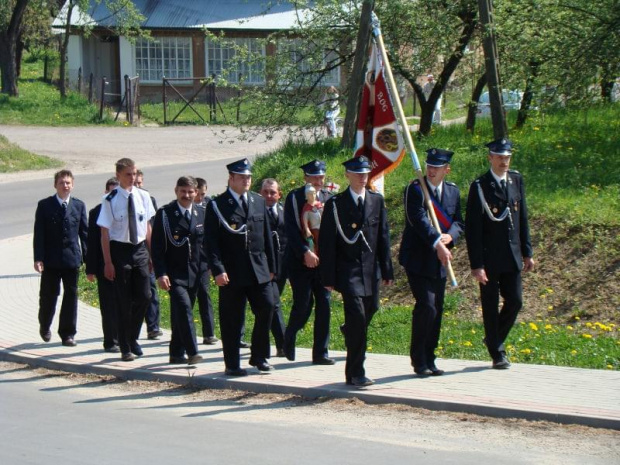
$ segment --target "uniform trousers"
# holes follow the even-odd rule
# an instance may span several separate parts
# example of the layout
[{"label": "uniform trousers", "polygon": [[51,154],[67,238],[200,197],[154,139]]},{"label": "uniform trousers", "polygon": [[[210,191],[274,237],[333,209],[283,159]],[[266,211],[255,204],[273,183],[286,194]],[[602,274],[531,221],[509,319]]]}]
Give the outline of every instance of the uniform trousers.
[{"label": "uniform trousers", "polygon": [[147,331],[150,332],[158,331],[160,328],[160,305],[158,296],[156,278],[154,273],[150,273],[149,281],[150,279],[151,298],[145,314],[145,322],[147,326]]},{"label": "uniform trousers", "polygon": [[442,318],[446,283],[446,278],[431,278],[420,275],[407,273],[410,288],[415,299],[415,304],[412,315],[412,325],[410,355],[413,367],[420,369],[428,368],[435,365],[435,351],[438,345]]},{"label": "uniform trousers", "polygon": [[274,338],[275,344],[277,349],[282,349],[284,344],[285,324],[281,306],[281,299],[280,299],[286,283],[286,278],[284,279],[276,280],[272,281],[272,287],[274,295],[274,311],[271,326],[271,332]]},{"label": "uniform trousers", "polygon": [[149,255],[145,242],[135,245],[110,240],[110,250],[116,276],[114,281],[114,285],[118,317],[118,334],[120,350],[123,354],[130,353],[137,343],[145,313],[151,298],[149,262]]},{"label": "uniform trousers", "polygon": [[243,328],[246,303],[249,303],[255,319],[251,342],[251,363],[263,363],[269,356],[270,349],[269,338],[269,330],[274,307],[272,282],[244,286],[237,286],[231,283],[219,287],[219,312],[221,335],[225,365],[227,369],[235,369],[240,368],[240,356],[239,352],[242,326]]},{"label": "uniform trousers", "polygon": [[190,356],[196,355],[198,352],[193,314],[193,307],[195,302],[197,289],[196,287],[190,288],[183,286],[172,284],[169,294],[170,298],[171,324],[172,333],[169,348],[170,357],[177,357],[181,358],[186,354]]},{"label": "uniform trousers", "polygon": [[61,306],[58,331],[60,338],[64,340],[70,337],[74,337],[76,333],[77,317],[77,288],[79,268],[52,268],[45,265],[41,275],[39,302],[39,310],[38,317],[41,330],[46,331],[50,329],[56,309],[57,300],[60,293],[60,286],[61,280],[63,285],[63,296]]},{"label": "uniform trousers", "polygon": [[345,321],[345,328],[344,332],[347,351],[345,371],[346,378],[348,381],[353,377],[361,377],[365,376],[364,362],[367,345],[367,331],[371,321],[378,308],[378,292],[371,296],[358,296],[346,293],[342,293],[344,307]]},{"label": "uniform trousers", "polygon": [[331,293],[324,288],[320,276],[319,268],[305,268],[297,270],[289,270],[289,279],[293,296],[293,302],[285,334],[285,350],[294,350],[297,332],[303,328],[308,321],[312,311],[313,303],[315,304],[315,314],[312,356],[314,360],[322,359],[328,356],[330,321],[330,305]]},{"label": "uniform trousers", "polygon": [[200,272],[199,285],[197,292],[197,297],[200,317],[202,324],[202,332],[203,338],[215,337],[215,329],[213,308],[209,292],[209,278],[210,274],[209,270],[204,270]]},{"label": "uniform trousers", "polygon": [[[522,307],[522,283],[520,270],[515,272],[493,273],[487,272],[488,283],[480,286],[481,300],[485,333],[485,340],[490,356],[496,361],[505,351],[504,343],[510,331],[516,320],[518,313]],[[501,309],[498,313],[500,294],[503,299],[503,304]]]},{"label": "uniform trousers", "polygon": [[117,313],[114,287],[114,283],[105,278],[104,274],[97,274],[97,284],[102,322],[103,338],[103,343],[104,349],[109,349],[118,344],[118,330]]}]

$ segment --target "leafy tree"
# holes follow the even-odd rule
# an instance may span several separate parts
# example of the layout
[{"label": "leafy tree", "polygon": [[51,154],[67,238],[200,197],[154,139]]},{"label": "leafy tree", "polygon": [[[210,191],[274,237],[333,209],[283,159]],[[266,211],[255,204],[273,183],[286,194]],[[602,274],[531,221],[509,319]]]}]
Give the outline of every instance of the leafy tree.
[{"label": "leafy tree", "polygon": [[12,96],[18,96],[16,56],[18,39],[23,30],[23,20],[29,0],[17,0],[13,1],[5,1],[0,4],[0,55],[1,89],[2,93],[6,93]]}]

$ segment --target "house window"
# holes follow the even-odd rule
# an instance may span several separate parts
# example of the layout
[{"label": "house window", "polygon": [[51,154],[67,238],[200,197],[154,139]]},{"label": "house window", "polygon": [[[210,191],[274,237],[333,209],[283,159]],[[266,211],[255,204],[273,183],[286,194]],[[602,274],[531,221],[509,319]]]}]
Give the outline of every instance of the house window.
[{"label": "house window", "polygon": [[252,84],[256,85],[265,83],[265,49],[258,39],[252,38],[234,38],[221,41],[206,40],[206,74],[210,76],[214,74],[219,77],[223,78],[230,83],[237,84],[241,82],[245,84]]},{"label": "house window", "polygon": [[142,82],[157,82],[161,81],[163,77],[172,78],[192,78],[191,38],[187,37],[162,37],[152,40],[141,38],[136,41],[135,48],[136,72],[140,77]]},{"label": "house window", "polygon": [[340,82],[340,66],[334,67],[334,63],[339,59],[335,52],[327,50],[317,56],[309,46],[299,39],[293,39],[280,41],[278,45],[279,67],[284,76],[294,77],[297,85],[313,85],[318,78],[321,86],[339,86]]}]

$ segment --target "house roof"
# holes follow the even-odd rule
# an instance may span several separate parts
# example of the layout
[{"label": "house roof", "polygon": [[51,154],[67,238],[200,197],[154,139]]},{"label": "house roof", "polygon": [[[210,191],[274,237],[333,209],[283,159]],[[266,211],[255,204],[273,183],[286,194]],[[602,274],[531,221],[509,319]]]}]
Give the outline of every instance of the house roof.
[{"label": "house roof", "polygon": [[[291,3],[279,0],[140,0],[134,0],[133,3],[145,18],[142,27],[146,29],[190,29],[201,28],[231,30],[282,30],[291,29],[298,24],[299,16],[305,17],[310,10],[299,10]],[[72,26],[99,26],[112,28],[116,26],[116,18],[107,7],[106,2],[99,2],[91,0],[89,10],[85,12],[74,11],[71,20]],[[52,24],[54,28],[64,28],[67,8],[67,3]]]}]

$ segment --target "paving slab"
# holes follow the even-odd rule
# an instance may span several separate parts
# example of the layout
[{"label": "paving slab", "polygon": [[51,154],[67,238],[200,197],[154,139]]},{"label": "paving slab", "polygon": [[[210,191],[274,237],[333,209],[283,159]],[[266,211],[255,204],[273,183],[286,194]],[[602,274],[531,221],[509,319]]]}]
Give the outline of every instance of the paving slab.
[{"label": "paving slab", "polygon": [[77,348],[64,347],[54,330],[51,342],[45,343],[39,338],[37,317],[40,276],[32,270],[32,235],[26,235],[0,241],[0,359],[20,362],[64,371],[113,375],[125,379],[156,380],[214,388],[229,388],[253,392],[288,393],[312,398],[321,397],[357,398],[370,403],[396,403],[431,409],[487,415],[580,424],[620,430],[620,372],[537,365],[514,364],[510,370],[493,370],[488,362],[449,359],[437,361],[446,372],[444,376],[423,378],[414,377],[408,357],[368,353],[366,365],[367,374],[376,380],[376,385],[361,389],[344,385],[345,352],[330,351],[337,362],[335,366],[316,366],[311,364],[311,349],[297,349],[297,361],[291,362],[282,358],[271,358],[275,371],[264,374],[248,366],[249,350],[242,350],[242,366],[249,369],[249,376],[244,378],[226,378],[220,343],[213,346],[200,345],[200,353],[206,360],[194,367],[168,364],[169,331],[158,341],[142,340],[144,356],[132,362],[122,362],[119,355],[102,352],[100,311],[83,302],[79,302]]}]

